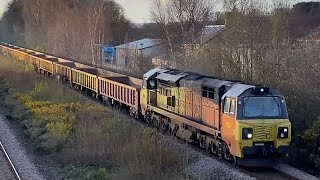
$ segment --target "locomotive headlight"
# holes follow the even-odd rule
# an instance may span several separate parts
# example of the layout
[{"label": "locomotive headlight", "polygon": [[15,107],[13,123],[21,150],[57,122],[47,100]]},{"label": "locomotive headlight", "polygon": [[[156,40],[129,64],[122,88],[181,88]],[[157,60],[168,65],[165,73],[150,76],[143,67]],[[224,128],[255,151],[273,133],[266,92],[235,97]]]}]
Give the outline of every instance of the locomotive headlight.
[{"label": "locomotive headlight", "polygon": [[253,137],[253,129],[251,128],[243,128],[242,131],[242,139],[252,139]]},{"label": "locomotive headlight", "polygon": [[282,139],[287,138],[288,138],[288,128],[286,127],[279,127],[278,130],[278,138]]}]

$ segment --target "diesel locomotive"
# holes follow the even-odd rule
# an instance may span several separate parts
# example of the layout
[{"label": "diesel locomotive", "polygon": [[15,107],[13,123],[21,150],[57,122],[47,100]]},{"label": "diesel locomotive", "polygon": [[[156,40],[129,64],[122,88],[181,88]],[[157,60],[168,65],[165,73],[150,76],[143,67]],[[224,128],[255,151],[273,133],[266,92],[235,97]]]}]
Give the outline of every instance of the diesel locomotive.
[{"label": "diesel locomotive", "polygon": [[159,127],[168,128],[169,132],[190,142],[199,143],[199,146],[208,150],[217,155],[235,163],[245,165],[256,166],[267,165],[273,162],[282,156],[286,156],[291,139],[291,127],[284,98],[279,92],[272,88],[261,86],[250,85],[239,82],[234,82],[171,69],[160,69],[156,68],[148,72],[144,75],[140,102],[143,115],[148,123],[156,124],[160,124]]}]

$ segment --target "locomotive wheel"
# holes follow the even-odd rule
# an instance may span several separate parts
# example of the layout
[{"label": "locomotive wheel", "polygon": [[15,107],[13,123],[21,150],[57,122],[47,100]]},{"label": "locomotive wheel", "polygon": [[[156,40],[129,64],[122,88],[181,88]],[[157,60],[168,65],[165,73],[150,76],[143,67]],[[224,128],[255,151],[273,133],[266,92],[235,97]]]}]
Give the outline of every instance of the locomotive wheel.
[{"label": "locomotive wheel", "polygon": [[238,161],[237,157],[233,156],[230,152],[227,144],[224,143],[224,158],[228,161],[234,166],[236,166],[238,162],[237,159]]},{"label": "locomotive wheel", "polygon": [[234,156],[232,156],[232,164],[233,166],[237,166],[238,162],[238,158]]},{"label": "locomotive wheel", "polygon": [[231,161],[232,157],[232,156],[229,151],[229,149],[227,145],[228,144],[223,143],[223,151],[224,157],[226,160]]},{"label": "locomotive wheel", "polygon": [[145,122],[147,123],[148,127],[152,127],[151,116],[148,116],[146,113],[145,118]]},{"label": "locomotive wheel", "polygon": [[207,153],[210,153],[211,149],[211,142],[210,144],[206,143],[205,144],[205,149]]},{"label": "locomotive wheel", "polygon": [[160,124],[160,129],[164,132],[166,132],[168,129],[168,125],[169,127],[168,122],[168,120],[164,118],[162,118]]},{"label": "locomotive wheel", "polygon": [[171,135],[175,134],[173,132],[173,130],[170,126],[169,129],[169,134]]},{"label": "locomotive wheel", "polygon": [[151,123],[149,123],[153,126],[151,127],[156,127],[159,131],[159,124],[156,118],[157,117],[151,117]]},{"label": "locomotive wheel", "polygon": [[218,150],[218,149],[214,142],[212,142],[211,145],[211,151],[215,156],[217,154]]}]

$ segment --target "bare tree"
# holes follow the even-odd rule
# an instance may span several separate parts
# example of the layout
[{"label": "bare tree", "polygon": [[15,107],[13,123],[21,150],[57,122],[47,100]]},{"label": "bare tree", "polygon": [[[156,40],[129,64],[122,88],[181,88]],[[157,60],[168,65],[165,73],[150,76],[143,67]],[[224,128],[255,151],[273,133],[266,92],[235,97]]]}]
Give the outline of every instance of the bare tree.
[{"label": "bare tree", "polygon": [[61,56],[70,58],[89,64],[98,65],[98,62],[101,58],[101,45],[111,40],[110,33],[111,10],[108,6],[108,1],[100,0],[72,1],[58,0],[54,1],[48,0],[23,0],[24,14],[24,19],[26,26],[26,33],[28,45],[33,48],[38,47],[42,47],[37,50],[44,50]]},{"label": "bare tree", "polygon": [[196,35],[203,26],[204,24],[213,19],[213,12],[215,3],[211,0],[172,0],[165,3],[160,0],[154,0],[154,9],[152,12],[153,16],[153,20],[157,23],[162,25],[163,33],[165,37],[169,47],[169,51],[173,53],[174,45],[177,43],[182,44],[187,43],[194,42]]},{"label": "bare tree", "polygon": [[173,50],[172,39],[168,28],[169,18],[166,12],[166,5],[162,2],[164,1],[158,0],[154,0],[154,4],[155,8],[154,8],[155,10],[151,12],[153,17],[153,20],[157,23],[161,25],[163,32],[164,35],[166,39],[168,45],[168,49],[172,54]]}]

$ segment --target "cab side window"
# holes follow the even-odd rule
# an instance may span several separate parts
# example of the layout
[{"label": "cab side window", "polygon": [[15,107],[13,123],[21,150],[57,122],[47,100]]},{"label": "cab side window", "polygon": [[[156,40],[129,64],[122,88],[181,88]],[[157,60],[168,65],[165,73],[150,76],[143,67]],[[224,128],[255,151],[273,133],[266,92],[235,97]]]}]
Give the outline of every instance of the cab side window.
[{"label": "cab side window", "polygon": [[235,103],[236,104],[234,99],[232,99],[231,102],[229,114],[230,114],[234,115],[235,113],[235,105],[236,107]]},{"label": "cab side window", "polygon": [[229,115],[234,116],[236,112],[235,113],[236,109],[236,103],[235,99],[226,98],[224,106],[224,113],[227,114],[231,114]]},{"label": "cab side window", "polygon": [[228,98],[226,99],[225,100],[224,109],[224,113],[229,113],[230,107],[230,99]]}]

